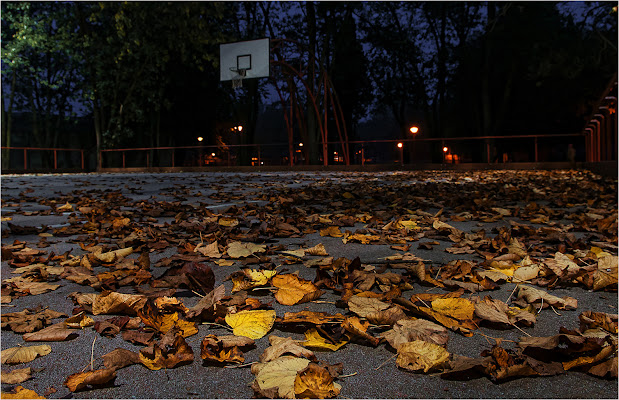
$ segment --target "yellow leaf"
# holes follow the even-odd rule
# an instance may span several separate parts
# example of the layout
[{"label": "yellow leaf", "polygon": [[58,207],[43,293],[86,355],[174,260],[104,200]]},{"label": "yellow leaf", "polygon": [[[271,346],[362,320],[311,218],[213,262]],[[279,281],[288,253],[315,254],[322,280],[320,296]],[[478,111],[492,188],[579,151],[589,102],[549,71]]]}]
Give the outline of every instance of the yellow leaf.
[{"label": "yellow leaf", "polygon": [[194,250],[194,252],[198,252],[207,257],[215,258],[219,258],[221,257],[221,253],[219,251],[218,245],[217,241],[207,245],[203,245],[203,243],[200,243]]},{"label": "yellow leaf", "polygon": [[305,254],[317,256],[328,256],[328,254],[323,244],[321,243],[314,246],[310,248],[306,249],[305,250]]},{"label": "yellow leaf", "polygon": [[273,270],[266,270],[245,269],[233,274],[231,279],[233,283],[233,287],[230,291],[233,293],[266,285],[271,278],[277,274],[277,271]]},{"label": "yellow leaf", "polygon": [[220,260],[216,260],[215,263],[219,266],[231,266],[235,264],[235,262],[231,260],[227,260],[221,259]]},{"label": "yellow leaf", "polygon": [[69,203],[67,201],[67,203],[63,205],[56,208],[57,211],[68,212],[73,211],[73,206]]},{"label": "yellow leaf", "polygon": [[51,347],[48,345],[39,345],[37,346],[29,346],[15,347],[4,350],[0,353],[1,363],[4,364],[17,364],[29,362],[33,360],[39,356],[44,356],[51,353]]},{"label": "yellow leaf", "polygon": [[5,399],[45,399],[45,397],[38,395],[34,390],[26,389],[21,386],[17,386],[13,393],[9,392],[1,392],[0,398]]},{"label": "yellow leaf", "polygon": [[92,253],[98,261],[106,263],[112,263],[125,257],[133,253],[133,247],[124,248],[104,253]]},{"label": "yellow leaf", "polygon": [[342,196],[347,199],[354,199],[355,196],[349,192],[345,192]]},{"label": "yellow leaf", "polygon": [[0,377],[1,383],[6,384],[10,384],[12,385],[21,383],[27,380],[32,378],[32,373],[33,371],[31,367],[20,369],[16,369],[9,372],[2,371]]},{"label": "yellow leaf", "polygon": [[319,334],[315,328],[312,328],[305,333],[305,341],[303,344],[304,347],[309,347],[313,348],[326,349],[330,350],[335,351],[345,345],[349,341],[345,340],[342,340],[334,344],[329,342]]},{"label": "yellow leaf", "polygon": [[398,356],[395,363],[400,367],[414,372],[423,370],[424,373],[438,368],[449,360],[450,354],[441,346],[420,340],[404,343],[398,349]]},{"label": "yellow leaf", "polygon": [[220,219],[219,217],[218,223],[219,225],[227,227],[233,227],[238,225],[240,223],[239,222],[236,218],[226,217],[221,217]]},{"label": "yellow leaf", "polygon": [[461,298],[446,298],[442,299],[437,299],[431,302],[432,309],[442,314],[449,316],[458,320],[469,320],[473,318],[475,307],[471,301]]},{"label": "yellow leaf", "polygon": [[274,323],[276,316],[276,312],[273,310],[251,310],[247,311],[241,311],[234,314],[227,314],[225,318],[226,323],[233,329],[233,334],[237,336],[244,336],[253,339],[259,339],[266,335],[271,329]]}]

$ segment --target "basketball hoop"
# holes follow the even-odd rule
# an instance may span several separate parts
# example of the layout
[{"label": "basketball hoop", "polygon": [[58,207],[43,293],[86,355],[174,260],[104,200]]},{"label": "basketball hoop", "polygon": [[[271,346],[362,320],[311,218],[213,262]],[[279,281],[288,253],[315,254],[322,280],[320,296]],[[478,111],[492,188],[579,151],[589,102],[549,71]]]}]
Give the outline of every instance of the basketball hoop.
[{"label": "basketball hoop", "polygon": [[241,88],[242,86],[242,82],[246,75],[247,69],[243,68],[237,68],[231,67],[230,70],[236,74],[232,77],[232,86],[234,89]]}]

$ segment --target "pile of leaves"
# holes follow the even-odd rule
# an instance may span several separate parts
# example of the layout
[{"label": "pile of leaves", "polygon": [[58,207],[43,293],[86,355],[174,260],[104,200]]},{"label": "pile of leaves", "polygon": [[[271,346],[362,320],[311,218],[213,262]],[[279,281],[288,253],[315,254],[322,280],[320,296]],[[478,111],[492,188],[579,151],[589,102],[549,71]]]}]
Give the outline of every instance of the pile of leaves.
[{"label": "pile of leaves", "polygon": [[[531,337],[524,329],[534,326],[545,313],[578,309],[577,298],[553,296],[552,289],[580,287],[595,291],[617,292],[617,181],[607,181],[586,172],[567,171],[541,172],[517,172],[383,175],[379,183],[351,174],[349,185],[326,180],[295,188],[248,188],[240,195],[221,186],[208,195],[175,186],[176,201],[134,200],[118,191],[79,190],[52,198],[34,198],[24,191],[19,198],[2,198],[3,206],[33,201],[50,207],[49,213],[70,213],[68,226],[55,228],[18,226],[8,222],[9,230],[3,230],[2,258],[16,276],[2,280],[2,304],[8,304],[19,298],[52,292],[68,280],[85,288],[68,296],[74,305],[72,316],[41,307],[2,313],[2,330],[21,335],[25,343],[73,340],[88,328],[105,337],[119,336],[138,347],[137,352],[119,348],[105,355],[97,365],[68,376],[64,384],[72,392],[112,385],[118,371],[136,363],[151,370],[178,368],[194,362],[195,351],[185,339],[199,333],[199,325],[229,329],[230,335],[207,334],[200,343],[199,354],[205,365],[245,365],[247,351],[256,347],[256,340],[268,340],[269,345],[250,366],[255,378],[251,385],[256,396],[274,398],[333,398],[340,393],[344,365],[322,362],[313,350],[336,351],[351,342],[371,348],[384,345],[394,352],[396,366],[411,373],[438,374],[444,379],[454,380],[486,377],[494,382],[529,376],[551,376],[575,370],[606,379],[617,379],[617,315],[587,309],[578,314],[579,330],[562,328],[551,337]],[[362,261],[329,254],[323,242],[312,246],[284,246],[277,239],[302,237],[368,245],[389,245],[394,254],[383,259]],[[475,359],[447,351],[451,332],[468,337],[482,333],[479,327],[522,332],[522,338],[513,344],[499,337]],[[53,344],[19,346],[2,351],[2,365],[20,365],[51,353]],[[307,303],[336,305],[340,312],[304,311],[277,313],[276,308]],[[2,383],[17,385],[37,374],[31,367],[2,371]],[[80,248],[61,254],[44,251],[50,240],[63,237]],[[187,203],[186,197],[224,201],[255,199],[214,212],[207,202]],[[448,252],[458,259],[438,264],[416,255],[428,250]],[[491,294],[505,284],[514,289],[504,302]],[[36,396],[20,386],[2,396]],[[36,234],[39,242],[30,243],[13,237]],[[479,222],[475,230],[458,229],[461,223]],[[273,329],[292,334],[286,338],[271,334]],[[498,227],[488,232],[482,228],[486,222]]]}]

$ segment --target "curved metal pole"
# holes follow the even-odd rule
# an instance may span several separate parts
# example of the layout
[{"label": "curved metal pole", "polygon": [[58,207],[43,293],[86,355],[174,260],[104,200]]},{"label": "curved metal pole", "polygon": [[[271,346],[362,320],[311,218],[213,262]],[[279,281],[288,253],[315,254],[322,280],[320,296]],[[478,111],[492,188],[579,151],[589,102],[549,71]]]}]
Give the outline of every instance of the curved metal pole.
[{"label": "curved metal pole", "polygon": [[585,139],[586,151],[586,161],[590,162],[593,161],[592,152],[592,145],[593,129],[589,127],[587,127],[584,129],[586,141]]},{"label": "curved metal pole", "polygon": [[597,119],[592,119],[589,124],[595,124],[595,128],[593,130],[593,138],[592,143],[593,147],[592,149],[593,157],[593,161],[595,162],[600,161],[599,156],[599,147],[600,125],[600,121],[596,120]]}]

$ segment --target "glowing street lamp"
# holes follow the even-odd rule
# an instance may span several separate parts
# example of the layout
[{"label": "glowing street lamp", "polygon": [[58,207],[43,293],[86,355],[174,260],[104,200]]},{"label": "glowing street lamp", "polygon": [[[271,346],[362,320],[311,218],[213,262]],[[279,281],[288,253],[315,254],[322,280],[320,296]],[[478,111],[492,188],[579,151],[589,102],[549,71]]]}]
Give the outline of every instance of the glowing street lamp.
[{"label": "glowing street lamp", "polygon": [[196,139],[200,142],[204,141],[203,140],[203,136],[202,138],[201,136]]},{"label": "glowing street lamp", "polygon": [[444,153],[447,153],[449,149],[447,148],[449,147],[444,146],[446,147],[442,147],[444,148],[442,149]]},{"label": "glowing street lamp", "polygon": [[239,125],[237,128],[240,133],[243,129],[243,126]]},{"label": "glowing street lamp", "polygon": [[301,142],[300,144],[299,142],[299,147],[303,147],[304,144]]},{"label": "glowing street lamp", "polygon": [[409,129],[410,131],[413,135],[419,132],[419,128],[417,126],[413,126]]},{"label": "glowing street lamp", "polygon": [[400,159],[400,165],[403,166],[403,144],[402,142],[398,142],[397,145],[400,151],[399,153]]}]

